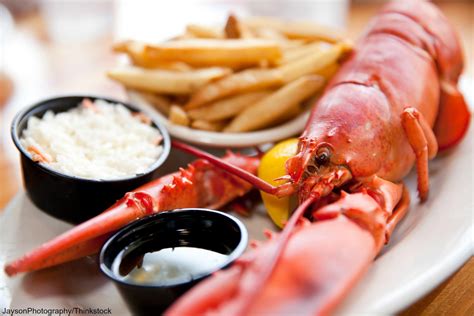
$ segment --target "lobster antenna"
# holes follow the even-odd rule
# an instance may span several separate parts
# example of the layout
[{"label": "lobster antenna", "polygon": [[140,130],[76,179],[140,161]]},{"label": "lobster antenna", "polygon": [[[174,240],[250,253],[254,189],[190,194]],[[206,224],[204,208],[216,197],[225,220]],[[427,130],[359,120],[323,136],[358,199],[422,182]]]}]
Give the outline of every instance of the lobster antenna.
[{"label": "lobster antenna", "polygon": [[172,140],[171,145],[175,148],[191,154],[197,157],[205,159],[213,165],[226,171],[248,182],[260,190],[270,194],[275,194],[278,189],[274,186],[245,170],[235,166],[213,155],[196,148],[183,143],[178,141]]},{"label": "lobster antenna", "polygon": [[256,286],[252,288],[248,293],[247,291],[244,301],[236,315],[247,315],[250,308],[257,298],[259,293],[262,293],[263,288],[270,278],[289,241],[291,234],[299,220],[303,215],[308,206],[312,204],[317,199],[317,195],[310,195],[303,203],[298,206],[280,234],[278,244],[276,249],[266,265],[266,267],[262,273],[258,275],[256,282],[255,281]]}]

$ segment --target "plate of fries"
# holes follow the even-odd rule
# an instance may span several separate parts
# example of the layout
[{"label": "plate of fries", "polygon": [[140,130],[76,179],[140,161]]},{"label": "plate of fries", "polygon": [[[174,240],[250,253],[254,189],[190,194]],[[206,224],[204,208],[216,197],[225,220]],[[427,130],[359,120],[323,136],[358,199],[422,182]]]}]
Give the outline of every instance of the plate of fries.
[{"label": "plate of fries", "polygon": [[341,61],[352,48],[351,42],[338,31],[312,23],[290,22],[268,17],[256,17],[241,19],[230,13],[224,26],[219,27],[188,24],[185,33],[161,43],[147,43],[131,40],[118,43],[113,46],[115,52],[126,54],[130,62],[107,72],[108,77],[123,85],[127,90],[130,101],[167,126],[171,135],[194,144],[218,147],[245,147],[273,142],[296,135],[303,130],[311,107],[322,92],[326,84],[338,69]]}]

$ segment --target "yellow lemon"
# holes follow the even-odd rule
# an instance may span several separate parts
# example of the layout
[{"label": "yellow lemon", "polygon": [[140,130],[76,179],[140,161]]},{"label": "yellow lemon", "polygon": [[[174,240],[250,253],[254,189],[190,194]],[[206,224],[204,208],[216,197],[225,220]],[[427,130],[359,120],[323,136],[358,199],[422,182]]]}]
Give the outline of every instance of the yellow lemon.
[{"label": "yellow lemon", "polygon": [[[273,185],[278,185],[283,182],[274,180],[287,174],[285,164],[288,159],[294,156],[297,152],[298,139],[292,138],[287,140],[280,142],[267,152],[265,154],[262,158],[258,171],[258,176],[262,179]],[[280,227],[288,220],[290,213],[290,197],[286,197],[278,198],[272,195],[262,192],[261,193],[262,198],[267,211],[274,223]]]}]

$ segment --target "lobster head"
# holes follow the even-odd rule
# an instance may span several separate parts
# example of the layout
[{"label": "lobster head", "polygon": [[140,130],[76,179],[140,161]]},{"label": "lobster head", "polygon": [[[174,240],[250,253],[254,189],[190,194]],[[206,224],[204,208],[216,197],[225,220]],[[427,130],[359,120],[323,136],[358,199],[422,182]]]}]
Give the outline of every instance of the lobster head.
[{"label": "lobster head", "polygon": [[312,196],[318,198],[326,196],[336,188],[351,180],[352,176],[351,172],[346,166],[335,163],[331,160],[334,150],[331,144],[324,142],[318,142],[314,139],[310,139],[305,137],[301,137],[298,146],[298,153],[294,156],[288,159],[286,163],[286,167],[288,174],[288,179],[294,188],[298,193],[298,199],[300,203]]}]

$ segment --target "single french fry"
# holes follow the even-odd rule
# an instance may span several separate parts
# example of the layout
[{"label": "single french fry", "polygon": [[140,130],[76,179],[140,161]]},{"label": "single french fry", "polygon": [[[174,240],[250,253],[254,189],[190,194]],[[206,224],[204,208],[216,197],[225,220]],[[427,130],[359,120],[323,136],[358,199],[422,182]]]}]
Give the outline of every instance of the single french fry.
[{"label": "single french fry", "polygon": [[259,27],[254,29],[254,32],[258,38],[268,39],[278,41],[287,41],[288,39],[283,33],[275,29],[263,26],[264,27]]},{"label": "single french fry", "polygon": [[187,24],[186,29],[187,33],[193,34],[195,37],[200,38],[208,38],[219,39],[224,38],[224,35],[221,29],[213,27],[200,25],[196,24]]},{"label": "single french fry", "polygon": [[307,55],[317,53],[321,51],[322,50],[322,46],[320,42],[316,42],[307,45],[299,46],[286,49],[283,52],[282,64],[284,64],[295,61],[307,56]]},{"label": "single french fry", "polygon": [[198,120],[205,120],[211,122],[232,118],[248,106],[251,106],[255,103],[271,94],[271,91],[257,91],[237,95],[208,104],[206,106],[188,111],[188,115],[191,119]]},{"label": "single french fry", "polygon": [[169,115],[171,104],[170,100],[167,97],[153,93],[140,91],[137,91],[143,99],[149,103],[156,109],[163,114],[167,116]]},{"label": "single french fry", "polygon": [[280,32],[274,29],[266,27],[261,27],[263,28],[249,29],[254,33],[257,38],[267,39],[276,41],[283,49],[293,48],[303,46],[308,43],[306,40],[296,39],[290,39]]},{"label": "single french fry", "polygon": [[175,94],[188,94],[193,92],[202,86],[213,80],[221,78],[231,73],[231,69],[219,67],[213,67],[181,72],[155,69],[146,69],[130,66],[109,70],[107,74],[110,78],[119,82],[127,87],[151,92]]},{"label": "single french fry", "polygon": [[294,106],[290,108],[281,116],[274,121],[271,125],[268,125],[268,127],[275,126],[279,125],[288,121],[294,118],[303,112],[301,105],[302,104],[295,104]]},{"label": "single french fry", "polygon": [[286,85],[267,97],[258,102],[252,106],[247,108],[232,120],[230,124],[224,130],[224,132],[241,132],[250,131],[263,128],[271,125],[283,116],[294,107],[299,104],[304,100],[308,98],[324,86],[324,78],[317,75],[309,75],[298,79]]},{"label": "single french fry", "polygon": [[173,123],[174,124],[185,126],[189,126],[190,122],[190,120],[187,115],[186,113],[180,106],[176,105],[172,105],[170,108],[169,117],[169,121]]},{"label": "single french fry", "polygon": [[327,82],[328,80],[334,76],[339,69],[340,68],[340,64],[338,63],[333,63],[316,72],[316,74],[317,74],[325,78]]},{"label": "single french fry", "polygon": [[239,68],[257,65],[262,60],[266,60],[270,63],[275,64],[280,60],[282,54],[278,43],[270,40],[258,39],[196,39],[192,40],[171,41],[155,45],[147,45],[145,48],[145,55],[151,60],[155,62],[162,61],[181,61],[194,66],[224,66],[234,68]]},{"label": "single french fry", "polygon": [[288,40],[280,41],[278,42],[281,48],[284,49],[288,49],[295,48],[303,46],[304,46],[309,43],[308,42],[304,40],[292,39],[286,39]]},{"label": "single french fry", "polygon": [[181,72],[190,71],[196,68],[194,68],[187,64],[183,62],[175,61],[177,62],[169,62],[157,63],[155,67],[152,68],[158,69],[174,71],[183,71]]},{"label": "single french fry", "polygon": [[113,49],[114,52],[123,53],[127,54],[129,58],[134,65],[142,67],[151,68],[156,67],[156,63],[152,63],[146,59],[145,52],[144,47],[145,49],[145,44],[137,41],[125,41],[114,44]]},{"label": "single french fry", "polygon": [[189,100],[190,95],[188,94],[178,94],[176,95],[171,95],[170,98],[172,102],[173,103],[177,104],[181,106],[187,103]]},{"label": "single french fry", "polygon": [[251,30],[234,15],[233,14],[229,14],[224,30],[225,30],[226,38],[234,39],[243,38],[241,39],[250,38],[255,38]]},{"label": "single french fry", "polygon": [[162,62],[151,59],[147,57],[145,49],[145,44],[137,41],[125,41],[114,44],[113,48],[114,52],[124,53],[127,54],[133,64],[134,65],[145,68],[157,68],[166,70],[183,71],[188,71],[192,69],[192,67],[185,63],[177,61],[170,61]]},{"label": "single french fry", "polygon": [[345,43],[339,43],[330,47],[330,48],[313,53],[289,63],[283,65],[279,67],[279,71],[280,70],[286,82],[290,82],[305,75],[317,73],[319,71],[332,64],[336,63],[343,53],[347,52],[351,48]]},{"label": "single french fry", "polygon": [[210,83],[204,86],[191,95],[191,99],[185,106],[186,110],[194,109],[202,106],[207,103],[229,96],[241,93],[266,89],[281,86],[284,82],[281,72],[276,69],[248,69],[231,75],[216,81]]},{"label": "single french fry", "polygon": [[280,32],[290,39],[303,39],[312,41],[315,40],[323,40],[331,43],[335,43],[343,40],[345,36],[341,31],[314,23],[308,22],[285,21],[269,17],[251,17],[244,20],[244,21],[250,28],[255,29],[265,27],[274,29]]},{"label": "single french fry", "polygon": [[188,40],[192,40],[197,38],[199,38],[192,33],[187,31],[182,34],[169,38],[167,42],[178,41]]},{"label": "single french fry", "polygon": [[209,131],[220,131],[224,128],[225,124],[225,122],[221,121],[209,122],[211,121],[201,120],[196,120],[191,123],[191,127],[197,129]]}]

